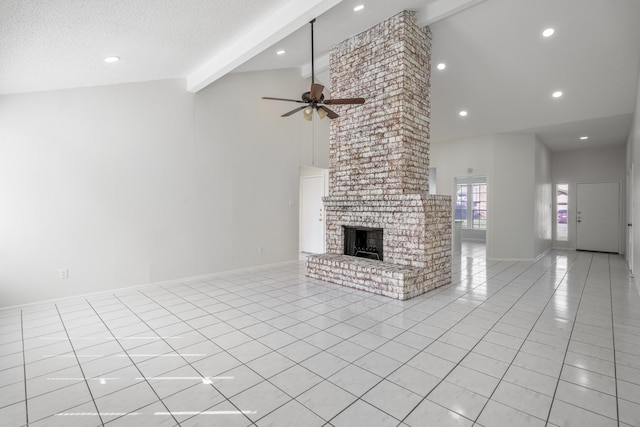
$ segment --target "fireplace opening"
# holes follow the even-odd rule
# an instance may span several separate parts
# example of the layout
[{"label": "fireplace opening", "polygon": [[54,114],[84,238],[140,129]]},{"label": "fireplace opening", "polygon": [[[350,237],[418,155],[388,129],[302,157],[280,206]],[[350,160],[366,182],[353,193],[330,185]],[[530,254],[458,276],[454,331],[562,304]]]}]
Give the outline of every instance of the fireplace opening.
[{"label": "fireplace opening", "polygon": [[344,230],[344,254],[359,257],[383,261],[383,229],[379,228],[357,227],[353,227],[343,226]]}]

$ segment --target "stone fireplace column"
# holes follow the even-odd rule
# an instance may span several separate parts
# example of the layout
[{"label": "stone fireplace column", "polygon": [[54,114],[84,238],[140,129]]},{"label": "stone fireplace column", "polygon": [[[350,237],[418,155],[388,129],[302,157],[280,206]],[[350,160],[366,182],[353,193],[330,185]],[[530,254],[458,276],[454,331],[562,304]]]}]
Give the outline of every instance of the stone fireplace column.
[{"label": "stone fireplace column", "polygon": [[[400,299],[406,299],[451,282],[451,198],[447,196],[432,196],[428,194],[430,90],[430,30],[416,26],[415,13],[405,11],[334,47],[330,59],[332,97],[339,98],[362,96],[367,100],[364,105],[342,108],[340,117],[332,121],[330,135],[329,196],[324,198],[327,232],[327,253],[307,258],[307,276]],[[345,227],[382,229],[384,261],[345,255]]]}]

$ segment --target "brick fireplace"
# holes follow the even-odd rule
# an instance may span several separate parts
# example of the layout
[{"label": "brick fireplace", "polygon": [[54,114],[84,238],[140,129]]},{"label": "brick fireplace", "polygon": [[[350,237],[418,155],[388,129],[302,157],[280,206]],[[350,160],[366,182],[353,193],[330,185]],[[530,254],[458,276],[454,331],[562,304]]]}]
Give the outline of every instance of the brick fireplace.
[{"label": "brick fireplace", "polygon": [[[366,100],[365,105],[341,109],[341,116],[332,122],[330,136],[329,196],[324,198],[326,225],[327,253],[309,257],[307,261],[307,276],[403,300],[411,298],[451,282],[451,198],[447,196],[429,195],[428,179],[429,157],[430,30],[416,26],[414,12],[405,11],[334,47],[330,57],[332,98],[363,96]],[[373,251],[370,243],[356,256],[346,253],[347,242],[354,238],[351,229],[380,230],[381,247]],[[380,256],[370,255],[379,252]]]}]

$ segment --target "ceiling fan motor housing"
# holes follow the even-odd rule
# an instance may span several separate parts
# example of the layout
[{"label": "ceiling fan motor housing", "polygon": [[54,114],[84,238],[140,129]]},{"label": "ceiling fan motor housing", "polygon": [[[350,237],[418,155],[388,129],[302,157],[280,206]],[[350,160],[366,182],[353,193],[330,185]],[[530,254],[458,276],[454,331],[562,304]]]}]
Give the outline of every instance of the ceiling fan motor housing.
[{"label": "ceiling fan motor housing", "polygon": [[324,101],[324,96],[325,95],[321,94],[320,98],[315,100],[310,97],[310,92],[308,91],[302,94],[302,100],[307,103],[310,103],[315,102],[320,103]]}]

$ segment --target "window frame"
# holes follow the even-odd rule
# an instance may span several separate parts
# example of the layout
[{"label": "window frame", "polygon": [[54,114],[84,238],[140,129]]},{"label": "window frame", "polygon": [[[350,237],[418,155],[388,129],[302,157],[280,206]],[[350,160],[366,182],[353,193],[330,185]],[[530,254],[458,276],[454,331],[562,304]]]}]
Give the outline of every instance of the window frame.
[{"label": "window frame", "polygon": [[[570,223],[569,214],[569,198],[570,186],[568,182],[557,182],[554,186],[554,203],[555,207],[554,214],[554,240],[558,242],[569,242],[569,227]],[[561,190],[567,192],[564,196],[567,202],[560,202],[559,199]],[[564,222],[561,222],[560,213],[561,209],[565,211]],[[560,235],[560,230],[564,231],[563,235]],[[562,186],[566,187],[563,189],[559,188]],[[564,206],[564,210],[560,208]]]},{"label": "window frame", "polygon": [[[481,230],[486,231],[487,227],[488,205],[488,186],[486,177],[479,177],[473,178],[467,177],[465,178],[456,178],[455,187],[455,201],[454,216],[455,220],[463,220],[462,228],[469,230]],[[463,194],[466,199],[460,203],[459,199]],[[464,218],[459,218],[464,211]],[[460,190],[466,187],[465,191]]]}]

